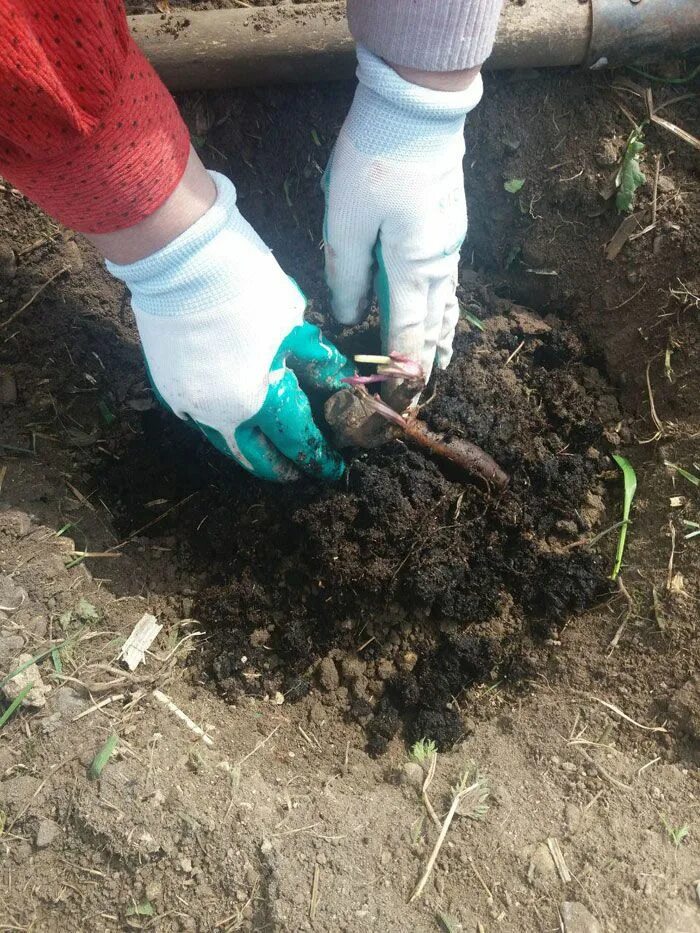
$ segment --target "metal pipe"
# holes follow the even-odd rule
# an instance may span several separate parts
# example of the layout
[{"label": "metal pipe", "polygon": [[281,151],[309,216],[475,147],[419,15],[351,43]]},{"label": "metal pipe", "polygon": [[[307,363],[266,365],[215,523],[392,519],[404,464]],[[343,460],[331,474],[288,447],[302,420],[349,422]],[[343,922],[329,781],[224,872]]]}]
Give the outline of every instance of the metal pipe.
[{"label": "metal pipe", "polygon": [[[355,71],[354,43],[348,31],[344,2],[324,2],[315,4],[178,13],[167,16],[154,14],[129,17],[132,34],[168,85],[174,90],[350,78]],[[494,49],[485,67],[496,69],[580,65],[601,66],[685,53],[700,46],[700,0],[546,0],[522,5],[506,3],[500,22]]]}]

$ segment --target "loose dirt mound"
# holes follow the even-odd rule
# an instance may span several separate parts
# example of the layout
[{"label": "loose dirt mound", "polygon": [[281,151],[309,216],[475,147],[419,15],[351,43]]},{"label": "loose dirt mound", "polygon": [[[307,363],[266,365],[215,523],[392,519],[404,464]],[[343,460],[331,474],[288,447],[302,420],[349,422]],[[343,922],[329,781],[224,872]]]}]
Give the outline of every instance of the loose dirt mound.
[{"label": "loose dirt mound", "polygon": [[[308,692],[316,660],[329,654],[340,662],[344,690],[340,699],[367,728],[371,750],[382,751],[403,718],[410,742],[427,734],[446,748],[463,735],[457,698],[470,683],[515,675],[525,666],[535,638],[556,635],[556,624],[568,614],[585,608],[607,587],[598,560],[582,543],[602,512],[600,476],[609,467],[604,432],[620,419],[616,401],[579,340],[553,319],[549,323],[479,288],[469,298],[486,316],[485,332],[462,323],[451,368],[437,377],[433,396],[421,413],[435,431],[471,438],[493,455],[512,476],[508,490],[497,498],[398,442],[351,460],[346,480],[334,489],[307,482],[290,489],[263,488],[248,479],[227,482],[228,466],[223,462],[207,467],[214,454],[165,416],[154,416],[150,432],[101,476],[105,495],[114,510],[166,496],[172,502],[186,495],[193,469],[209,470],[212,479],[191,519],[191,561],[225,581],[204,591],[194,611],[213,633],[208,664],[219,689],[234,699],[241,691],[298,698]],[[131,463],[144,463],[144,448],[160,450],[157,460],[134,478]],[[358,654],[362,663],[345,670],[346,653]],[[366,331],[350,339],[350,345],[368,339]]]}]

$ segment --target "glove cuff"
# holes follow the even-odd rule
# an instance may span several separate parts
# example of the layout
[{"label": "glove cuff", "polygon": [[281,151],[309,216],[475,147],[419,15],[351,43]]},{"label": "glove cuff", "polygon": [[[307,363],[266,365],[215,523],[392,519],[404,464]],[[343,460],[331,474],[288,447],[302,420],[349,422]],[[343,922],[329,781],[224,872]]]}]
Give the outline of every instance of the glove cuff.
[{"label": "glove cuff", "polygon": [[345,131],[357,149],[370,157],[387,157],[401,161],[425,161],[444,157],[449,159],[460,158],[464,148],[463,132],[466,114],[478,104],[483,90],[481,75],[477,76],[463,92],[440,91],[416,85],[403,78],[381,59],[362,46],[357,46],[359,85],[345,127]]},{"label": "glove cuff", "polygon": [[408,116],[421,119],[431,123],[462,121],[468,112],[474,109],[480,101],[483,93],[483,82],[480,72],[463,91],[441,91],[421,86],[405,80],[389,65],[362,45],[358,45],[357,50],[358,65],[357,76],[362,86]]}]

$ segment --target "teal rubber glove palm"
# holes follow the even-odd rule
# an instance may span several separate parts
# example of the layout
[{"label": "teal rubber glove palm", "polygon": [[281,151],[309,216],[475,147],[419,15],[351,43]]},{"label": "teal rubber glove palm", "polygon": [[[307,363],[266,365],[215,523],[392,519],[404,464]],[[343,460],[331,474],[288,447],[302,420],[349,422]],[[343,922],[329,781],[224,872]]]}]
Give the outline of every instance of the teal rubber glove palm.
[{"label": "teal rubber glove palm", "polygon": [[360,46],[358,50],[358,88],[349,114],[341,130],[324,177],[326,208],[324,236],[327,280],[331,290],[334,314],[342,324],[355,324],[365,315],[371,295],[373,269],[377,269],[374,284],[379,302],[383,352],[398,352],[422,363],[427,378],[435,362],[443,369],[449,364],[459,311],[456,296],[458,257],[467,228],[463,167],[465,117],[481,98],[483,83],[478,75],[465,91],[436,91],[407,82],[377,56]]},{"label": "teal rubber glove palm", "polygon": [[344,356],[324,339],[319,329],[303,320],[306,301],[296,284],[283,273],[274,256],[237,209],[235,187],[226,177],[211,173],[218,191],[214,205],[193,226],[157,254],[129,265],[106,264],[110,272],[124,281],[132,293],[132,304],[151,381],[159,400],[176,415],[198,427],[216,447],[259,478],[275,481],[295,480],[303,472],[328,481],[338,480],[345,469],[341,456],[330,447],[314,422],[303,384],[329,393],[342,387],[341,379],[354,371]]}]

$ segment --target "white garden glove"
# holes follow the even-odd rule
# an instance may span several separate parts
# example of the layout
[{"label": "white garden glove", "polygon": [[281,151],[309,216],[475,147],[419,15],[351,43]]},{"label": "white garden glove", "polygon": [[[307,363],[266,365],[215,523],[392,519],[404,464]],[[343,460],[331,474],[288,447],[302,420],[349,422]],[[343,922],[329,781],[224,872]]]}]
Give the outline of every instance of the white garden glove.
[{"label": "white garden glove", "polygon": [[374,267],[384,353],[397,352],[422,363],[427,378],[436,360],[440,369],[449,365],[459,312],[456,296],[458,255],[468,228],[462,162],[465,149],[463,132],[466,114],[478,104],[482,94],[482,79],[478,75],[466,90],[456,92],[436,91],[407,82],[379,58],[360,45],[358,49],[358,88],[349,114],[342,128],[324,176],[326,211],[324,232],[327,281],[331,290],[334,315],[344,325],[361,321],[368,307]]},{"label": "white garden glove", "polygon": [[282,481],[297,478],[300,470],[323,479],[337,480],[345,470],[342,458],[326,442],[313,421],[309,403],[296,378],[328,393],[342,388],[341,378],[353,374],[353,368],[313,325],[303,322],[306,300],[294,282],[285,275],[270,251],[237,209],[235,186],[224,176],[210,172],[218,190],[216,202],[193,226],[156,254],[129,265],[106,264],[110,272],[128,285],[150,378],[159,401],[177,416],[194,424],[220,450],[263,479]]}]

